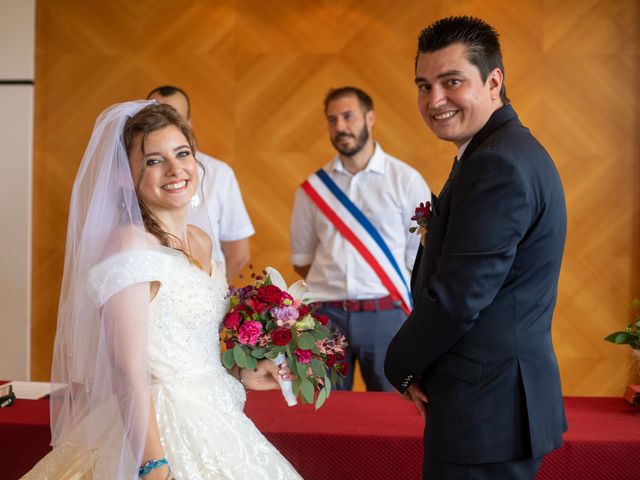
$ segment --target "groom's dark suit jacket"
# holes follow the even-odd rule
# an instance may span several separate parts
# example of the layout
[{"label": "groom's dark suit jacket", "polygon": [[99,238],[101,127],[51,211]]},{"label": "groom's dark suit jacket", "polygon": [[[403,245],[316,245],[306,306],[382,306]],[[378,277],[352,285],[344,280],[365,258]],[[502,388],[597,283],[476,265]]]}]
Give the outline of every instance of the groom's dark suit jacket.
[{"label": "groom's dark suit jacket", "polygon": [[552,316],[556,301],[558,280],[566,232],[566,211],[563,191],[558,173],[550,156],[519,120],[511,106],[507,105],[494,112],[486,124],[474,137],[464,152],[457,172],[445,185],[428,224],[426,247],[420,249],[413,269],[412,288],[415,308],[389,346],[384,370],[391,383],[402,393],[413,380],[421,383],[429,398],[425,437],[425,451],[435,460],[454,463],[489,463],[529,457],[537,458],[560,446],[566,425],[558,367],[551,336]]}]

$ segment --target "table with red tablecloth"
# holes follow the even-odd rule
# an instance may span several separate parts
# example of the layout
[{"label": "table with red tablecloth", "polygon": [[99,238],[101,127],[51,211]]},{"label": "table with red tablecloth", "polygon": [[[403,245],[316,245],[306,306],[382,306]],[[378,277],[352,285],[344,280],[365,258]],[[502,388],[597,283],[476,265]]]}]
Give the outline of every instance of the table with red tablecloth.
[{"label": "table with red tablecloth", "polygon": [[[419,479],[421,474],[423,423],[413,404],[403,401],[397,394],[365,392],[333,392],[326,404],[317,412],[310,405],[286,406],[278,391],[266,392],[249,392],[246,411],[266,437],[287,457],[305,479]],[[564,446],[546,457],[537,480],[590,479],[625,480],[640,479],[640,410],[629,406],[622,398],[566,397],[565,403],[570,430],[564,436]],[[18,400],[14,406],[0,409],[0,452],[1,478],[11,479],[18,478],[49,451],[49,400]]]}]

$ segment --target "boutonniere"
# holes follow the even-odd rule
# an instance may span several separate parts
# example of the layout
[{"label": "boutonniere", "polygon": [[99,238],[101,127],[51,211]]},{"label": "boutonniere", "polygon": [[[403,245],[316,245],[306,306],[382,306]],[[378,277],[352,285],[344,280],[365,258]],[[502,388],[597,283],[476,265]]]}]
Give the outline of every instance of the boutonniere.
[{"label": "boutonniere", "polygon": [[421,239],[421,243],[424,247],[426,243],[426,235],[428,220],[432,213],[431,204],[428,200],[426,203],[420,203],[418,207],[416,207],[414,214],[411,218],[411,220],[416,222],[418,226],[412,226],[409,228],[410,234],[415,232],[420,235]]}]

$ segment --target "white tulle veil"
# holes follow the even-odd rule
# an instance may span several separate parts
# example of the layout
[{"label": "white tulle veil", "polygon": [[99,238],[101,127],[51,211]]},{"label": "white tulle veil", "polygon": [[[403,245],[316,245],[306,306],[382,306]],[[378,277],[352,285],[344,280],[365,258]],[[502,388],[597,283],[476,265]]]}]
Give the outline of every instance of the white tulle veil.
[{"label": "white tulle veil", "polygon": [[124,250],[150,247],[149,235],[145,233],[122,135],[126,120],[154,101],[136,101],[114,105],[103,112],[98,118],[75,180],[71,197],[63,278],[53,359],[52,382],[66,386],[51,394],[51,417],[52,443],[54,447],[79,452],[79,461],[92,478],[135,479],[142,456],[148,423],[150,399],[147,342],[147,318],[150,296],[149,283],[140,283],[124,288],[103,303],[97,301],[90,287],[90,270],[106,257]]}]

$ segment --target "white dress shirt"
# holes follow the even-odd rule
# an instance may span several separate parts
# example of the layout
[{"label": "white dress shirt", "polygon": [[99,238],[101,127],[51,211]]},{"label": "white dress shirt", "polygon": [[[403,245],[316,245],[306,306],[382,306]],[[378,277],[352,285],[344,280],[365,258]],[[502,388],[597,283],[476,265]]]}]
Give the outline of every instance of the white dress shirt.
[{"label": "white dress shirt", "polygon": [[244,204],[238,183],[232,169],[228,164],[200,152],[196,152],[196,158],[204,165],[205,173],[203,177],[201,168],[199,172],[203,188],[198,187],[197,193],[205,198],[201,200],[207,204],[206,208],[197,208],[189,207],[188,222],[197,226],[209,234],[213,242],[212,260],[224,263],[225,258],[219,242],[224,241],[236,241],[252,236],[255,232]]},{"label": "white dress shirt", "polygon": [[[423,178],[414,168],[387,154],[376,143],[373,155],[363,170],[354,174],[348,173],[338,155],[323,168],[342,191],[364,214],[378,231],[390,249],[408,284],[419,242],[419,236],[407,230],[415,223],[411,219],[419,203],[429,201],[431,197],[429,189]],[[378,298],[389,294],[369,265],[315,205],[302,189],[298,188],[295,195],[290,231],[293,264],[297,266],[311,265],[306,281],[313,293],[323,300],[334,300]]]}]

